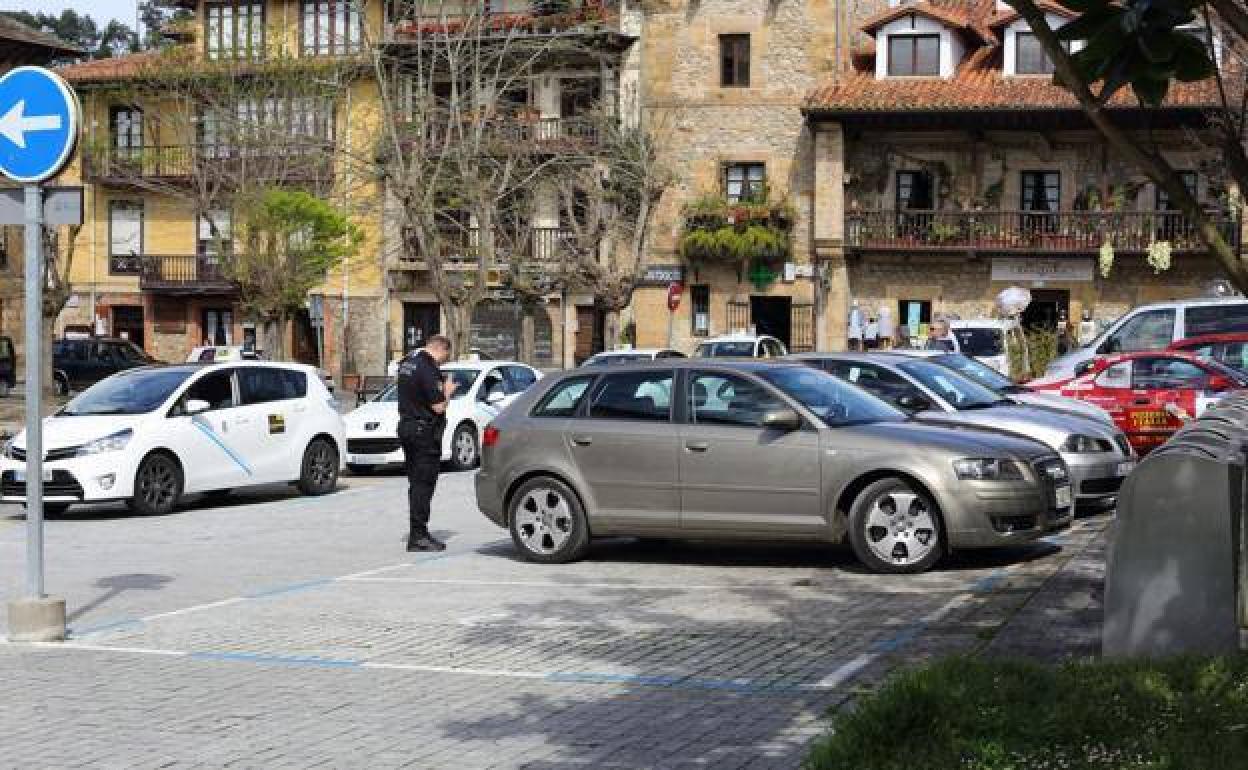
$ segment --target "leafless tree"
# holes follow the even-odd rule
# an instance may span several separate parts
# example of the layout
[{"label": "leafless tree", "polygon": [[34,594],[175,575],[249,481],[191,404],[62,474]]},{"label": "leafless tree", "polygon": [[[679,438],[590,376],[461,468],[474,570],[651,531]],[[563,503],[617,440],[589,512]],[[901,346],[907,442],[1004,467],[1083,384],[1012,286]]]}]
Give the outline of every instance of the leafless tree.
[{"label": "leafless tree", "polygon": [[[86,144],[87,174],[115,186],[140,190],[182,203],[199,218],[195,226],[209,233],[207,254],[197,254],[193,265],[167,265],[136,253],[132,267],[158,276],[164,269],[187,273],[211,272],[237,283],[245,307],[267,304],[257,293],[286,291],[284,286],[250,279],[257,274],[254,256],[237,252],[233,231],[270,189],[299,189],[349,210],[353,194],[340,171],[348,165],[340,138],[345,125],[340,96],[355,78],[367,73],[360,59],[301,59],[279,56],[204,60],[182,47],[144,54],[142,64],[131,77],[89,91],[113,105],[134,105],[133,117]],[[283,350],[280,338],[287,331],[267,324],[270,339],[264,343],[268,350]]]},{"label": "leafless tree", "polygon": [[[413,0],[398,5],[389,45],[373,47],[375,72],[382,94],[380,162],[399,228],[401,257],[427,272],[430,288],[442,306],[456,351],[469,348],[473,311],[499,289],[505,289],[526,315],[566,277],[563,270],[565,239],[550,229],[534,226],[546,201],[557,217],[557,179],[595,165],[600,155],[600,132],[610,131],[612,119],[578,123],[542,118],[527,97],[532,79],[555,64],[574,62],[608,68],[614,55],[593,32],[604,18],[598,6],[528,13],[488,13],[478,4]],[[531,334],[522,334],[521,357],[531,356]]]}]

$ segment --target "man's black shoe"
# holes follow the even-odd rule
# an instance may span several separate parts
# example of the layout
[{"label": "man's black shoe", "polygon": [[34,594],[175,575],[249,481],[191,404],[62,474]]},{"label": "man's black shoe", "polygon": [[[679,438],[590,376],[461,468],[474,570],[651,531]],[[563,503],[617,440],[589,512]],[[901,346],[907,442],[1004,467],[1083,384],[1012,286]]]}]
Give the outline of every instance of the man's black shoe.
[{"label": "man's black shoe", "polygon": [[419,552],[442,551],[446,550],[446,545],[430,536],[426,535],[416,539],[408,541],[407,548],[407,552]]}]

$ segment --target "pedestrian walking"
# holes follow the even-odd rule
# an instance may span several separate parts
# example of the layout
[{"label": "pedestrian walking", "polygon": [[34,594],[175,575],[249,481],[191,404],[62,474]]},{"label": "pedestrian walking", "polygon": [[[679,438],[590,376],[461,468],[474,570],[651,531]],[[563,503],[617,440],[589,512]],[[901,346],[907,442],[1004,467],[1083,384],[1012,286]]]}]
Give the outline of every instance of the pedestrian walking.
[{"label": "pedestrian walking", "polygon": [[425,346],[409,353],[398,366],[399,423],[398,434],[404,453],[405,468],[409,482],[409,533],[407,547],[408,552],[445,550],[446,545],[433,537],[428,529],[431,505],[440,469],[442,439],[446,424],[445,411],[455,385],[449,380],[443,379],[439,366],[449,360],[451,347],[449,339],[441,335],[434,335],[428,338]]}]

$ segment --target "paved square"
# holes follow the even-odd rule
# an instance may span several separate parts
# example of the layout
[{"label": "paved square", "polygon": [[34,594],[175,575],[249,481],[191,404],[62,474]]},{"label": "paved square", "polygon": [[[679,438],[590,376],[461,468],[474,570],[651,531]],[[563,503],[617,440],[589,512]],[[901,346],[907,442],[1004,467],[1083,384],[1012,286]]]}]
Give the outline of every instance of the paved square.
[{"label": "paved square", "polygon": [[[342,492],[305,500],[282,488],[246,495],[216,508],[193,504],[170,516],[141,520],[116,507],[69,513],[48,524],[49,590],[67,600],[74,635],[63,645],[0,645],[7,706],[0,714],[6,766],[225,766],[494,768],[625,767],[797,767],[809,741],[827,728],[827,711],[896,667],[952,651],[1013,650],[1017,625],[1045,623],[1062,601],[1036,592],[1072,580],[1062,568],[1074,562],[1077,577],[1095,571],[1107,518],[1084,519],[1069,533],[1024,548],[960,555],[926,576],[884,577],[863,573],[847,549],[606,541],[577,564],[550,566],[519,561],[505,532],[486,521],[473,507],[470,474],[450,474],[441,482],[433,525],[452,547],[440,555],[405,554],[404,480],[394,477],[346,478]],[[8,508],[0,522],[5,599],[19,594],[23,551],[21,510]],[[1086,607],[1071,618],[1094,627]]]}]

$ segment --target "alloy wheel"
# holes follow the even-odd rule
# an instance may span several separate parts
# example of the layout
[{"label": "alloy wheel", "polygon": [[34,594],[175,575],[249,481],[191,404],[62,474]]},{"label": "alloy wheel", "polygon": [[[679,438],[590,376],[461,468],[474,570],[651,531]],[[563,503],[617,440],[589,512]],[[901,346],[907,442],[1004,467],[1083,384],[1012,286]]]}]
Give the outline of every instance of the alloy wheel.
[{"label": "alloy wheel", "polygon": [[332,483],[334,477],[336,461],[330,448],[324,441],[318,443],[312,448],[308,458],[309,467],[308,474],[312,484],[318,487],[325,487]]},{"label": "alloy wheel", "polygon": [[540,487],[529,491],[521,501],[515,512],[517,532],[525,547],[533,553],[547,555],[558,551],[572,535],[575,522],[573,510],[561,493],[552,488]]},{"label": "alloy wheel", "polygon": [[179,485],[177,471],[172,462],[162,457],[154,457],[147,461],[138,478],[138,495],[149,510],[160,510],[172,505],[176,500]]},{"label": "alloy wheel", "polygon": [[470,467],[475,463],[477,450],[475,440],[473,435],[469,429],[460,429],[455,438],[455,455],[457,464],[463,467]]},{"label": "alloy wheel", "polygon": [[885,562],[901,566],[913,564],[921,561],[940,545],[936,522],[927,504],[920,496],[908,491],[893,491],[881,495],[874,500],[866,518],[866,541],[873,554]]}]

